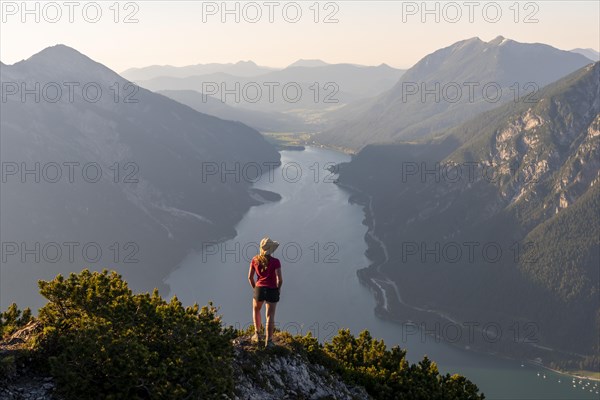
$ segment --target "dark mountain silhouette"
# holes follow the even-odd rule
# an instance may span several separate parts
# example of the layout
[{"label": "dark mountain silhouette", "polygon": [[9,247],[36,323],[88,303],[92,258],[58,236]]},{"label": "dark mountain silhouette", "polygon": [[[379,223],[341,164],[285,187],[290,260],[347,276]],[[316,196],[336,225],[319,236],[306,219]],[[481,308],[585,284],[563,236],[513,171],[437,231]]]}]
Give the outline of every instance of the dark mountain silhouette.
[{"label": "dark mountain silhouette", "polygon": [[[55,274],[79,270],[83,267],[98,268],[114,265],[138,288],[148,290],[162,285],[162,278],[193,249],[199,249],[204,242],[217,240],[234,234],[233,228],[250,206],[257,203],[248,193],[250,181],[230,175],[227,179],[220,179],[218,174],[209,180],[202,176],[208,165],[233,169],[249,162],[278,162],[279,154],[257,131],[245,125],[202,114],[166,97],[141,88],[137,90],[116,73],[69,47],[58,45],[44,50],[24,61],[1,68],[2,80],[31,88],[39,81],[41,89],[49,83],[73,82],[74,88],[71,100],[66,85],[58,101],[51,101],[51,90],[41,97],[12,95],[2,105],[2,164],[40,171],[23,178],[19,173],[9,176],[1,186],[2,240],[8,242],[34,244],[59,243],[64,253],[59,260],[10,257],[2,264],[1,302],[16,301],[26,305],[37,305],[35,281]],[[96,256],[82,257],[82,247],[88,243],[97,243],[103,255],[97,262],[88,262]],[[69,261],[64,242],[80,242],[73,261]],[[66,163],[75,163],[71,180]],[[53,184],[57,171],[60,166],[62,177]],[[82,87],[91,85],[85,98]],[[97,100],[93,98],[99,87],[101,94]],[[94,167],[83,171],[85,165]]]}]

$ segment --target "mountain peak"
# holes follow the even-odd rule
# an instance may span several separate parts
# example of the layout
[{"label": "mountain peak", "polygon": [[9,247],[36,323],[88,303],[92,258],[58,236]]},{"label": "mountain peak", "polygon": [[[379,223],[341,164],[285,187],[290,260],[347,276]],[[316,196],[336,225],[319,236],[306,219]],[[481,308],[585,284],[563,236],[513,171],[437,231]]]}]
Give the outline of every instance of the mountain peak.
[{"label": "mountain peak", "polygon": [[462,43],[482,43],[483,41],[482,39],[476,36],[474,37],[457,42],[457,44]]},{"label": "mountain peak", "polygon": [[246,61],[240,60],[234,65],[243,66],[259,66],[256,63],[251,60]]},{"label": "mountain peak", "polygon": [[90,58],[71,47],[62,44],[58,44],[53,46],[48,47],[33,55],[27,59],[20,62],[24,62],[30,65],[48,65],[56,67],[72,67],[91,63],[98,64]]},{"label": "mountain peak", "polygon": [[44,49],[30,57],[29,60],[43,57],[46,58],[71,57],[82,57],[88,59],[89,58],[73,48],[63,44],[56,44],[58,45],[51,46]]},{"label": "mountain peak", "polygon": [[28,74],[37,74],[37,76],[43,76],[39,74],[52,74],[56,76],[84,77],[92,77],[96,78],[103,77],[113,79],[116,73],[109,68],[85,55],[73,48],[62,44],[58,44],[46,48],[26,59],[14,64],[14,66],[23,71],[29,71]]},{"label": "mountain peak", "polygon": [[497,46],[507,44],[505,43],[512,42],[512,40],[508,39],[501,35],[500,35],[488,42],[488,44]]},{"label": "mountain peak", "polygon": [[462,49],[465,48],[472,48],[473,46],[477,46],[486,42],[482,41],[479,37],[474,37],[460,41],[457,42],[452,45],[442,49],[440,49],[432,54],[439,52],[449,51]]},{"label": "mountain peak", "polygon": [[[399,82],[390,90],[359,106],[347,106],[342,112],[346,120],[334,124],[331,128],[319,134],[319,141],[323,144],[333,144],[350,148],[359,149],[368,144],[416,139],[426,137],[452,124],[461,123],[490,108],[495,104],[485,101],[467,101],[468,96],[462,96],[458,102],[440,101],[421,101],[421,96],[407,96],[405,84],[417,82],[429,84],[435,82],[495,82],[505,88],[518,83],[534,82],[541,87],[589,64],[589,60],[582,56],[557,49],[548,45],[537,43],[521,43],[499,36],[488,43],[475,36],[430,53],[403,74]],[[504,96],[503,100],[507,101],[509,96]],[[477,96],[483,96],[481,91]]]},{"label": "mountain peak", "polygon": [[289,65],[288,68],[293,67],[314,67],[325,66],[329,65],[329,64],[319,59],[300,59],[295,62]]}]

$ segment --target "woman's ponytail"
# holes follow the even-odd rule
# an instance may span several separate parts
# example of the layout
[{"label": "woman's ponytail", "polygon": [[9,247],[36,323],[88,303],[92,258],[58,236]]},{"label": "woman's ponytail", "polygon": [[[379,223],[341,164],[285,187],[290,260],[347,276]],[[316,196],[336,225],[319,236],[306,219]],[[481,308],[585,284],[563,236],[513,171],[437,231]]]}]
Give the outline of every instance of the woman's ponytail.
[{"label": "woman's ponytail", "polygon": [[265,251],[261,249],[260,252],[260,254],[256,256],[259,264],[260,270],[261,274],[262,273],[267,270],[269,260],[268,259]]}]

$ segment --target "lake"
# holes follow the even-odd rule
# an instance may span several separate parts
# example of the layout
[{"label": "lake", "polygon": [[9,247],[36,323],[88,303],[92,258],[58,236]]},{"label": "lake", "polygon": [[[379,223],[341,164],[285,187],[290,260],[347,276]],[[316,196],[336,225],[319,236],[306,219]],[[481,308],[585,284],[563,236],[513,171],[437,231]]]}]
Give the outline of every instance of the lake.
[{"label": "lake", "polygon": [[[219,307],[225,323],[243,328],[251,324],[252,290],[247,280],[249,261],[257,252],[257,243],[266,235],[281,243],[274,256],[281,260],[284,281],[276,317],[277,327],[291,332],[304,334],[310,331],[321,340],[328,340],[341,328],[349,328],[355,335],[367,328],[375,338],[383,338],[388,346],[397,344],[406,349],[409,361],[416,362],[426,355],[437,363],[440,371],[463,374],[471,380],[491,399],[598,399],[598,383],[591,381],[573,382],[571,378],[516,360],[508,360],[467,351],[445,344],[408,327],[382,320],[374,315],[375,300],[373,294],[358,282],[356,271],[368,265],[369,261],[364,254],[367,247],[364,238],[367,228],[363,223],[365,217],[361,206],[348,203],[349,193],[333,183],[335,177],[327,170],[330,165],[348,161],[350,156],[331,150],[309,147],[304,151],[282,151],[282,166],[265,172],[254,184],[254,188],[278,193],[283,198],[279,201],[252,207],[236,227],[237,237],[222,243],[200,243],[202,251],[191,254],[165,279],[171,289],[170,296],[176,295],[185,304],[212,302]],[[248,179],[254,178],[256,174],[248,174]]]}]

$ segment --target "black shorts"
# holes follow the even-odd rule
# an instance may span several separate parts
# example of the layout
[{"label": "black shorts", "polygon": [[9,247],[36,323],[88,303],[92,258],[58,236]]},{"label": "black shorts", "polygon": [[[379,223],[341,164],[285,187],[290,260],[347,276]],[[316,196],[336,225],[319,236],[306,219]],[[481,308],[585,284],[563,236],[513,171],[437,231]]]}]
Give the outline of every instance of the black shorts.
[{"label": "black shorts", "polygon": [[254,291],[253,298],[258,301],[266,301],[271,303],[275,303],[279,301],[280,295],[280,290],[277,288],[272,288],[260,286],[255,286]]}]

